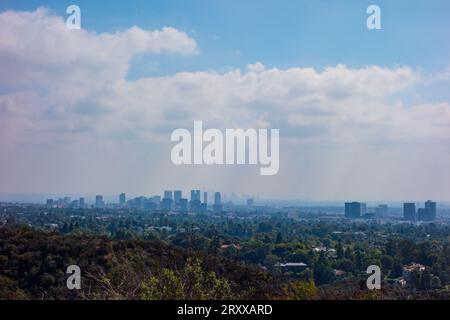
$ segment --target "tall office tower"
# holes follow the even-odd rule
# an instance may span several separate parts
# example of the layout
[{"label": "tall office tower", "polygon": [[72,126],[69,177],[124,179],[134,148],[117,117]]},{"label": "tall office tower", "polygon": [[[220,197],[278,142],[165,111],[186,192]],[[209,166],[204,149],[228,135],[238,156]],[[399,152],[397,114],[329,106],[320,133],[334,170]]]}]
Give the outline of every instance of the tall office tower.
[{"label": "tall office tower", "polygon": [[163,199],[168,199],[172,200],[173,199],[172,196],[172,191],[164,191],[164,195]]},{"label": "tall office tower", "polygon": [[136,197],[134,200],[134,205],[136,209],[144,209],[144,207],[145,197],[141,196],[142,197]]},{"label": "tall office tower", "polygon": [[180,209],[181,212],[186,213],[188,212],[188,199],[184,198],[181,198],[179,203]]},{"label": "tall office tower", "polygon": [[182,197],[182,191],[177,190],[175,191],[174,192],[174,201],[175,205],[179,205],[180,201]]},{"label": "tall office tower", "polygon": [[164,191],[164,196],[161,203],[161,208],[164,210],[172,210],[173,200],[172,195],[172,191]]},{"label": "tall office tower", "polygon": [[119,196],[119,203],[120,207],[125,207],[126,203],[126,195],[125,193],[121,193]]},{"label": "tall office tower", "polygon": [[173,200],[169,198],[164,198],[161,203],[161,209],[164,210],[172,210],[172,208]]},{"label": "tall office tower", "polygon": [[48,207],[52,207],[54,204],[54,200],[52,199],[47,199],[46,204]]},{"label": "tall office tower", "polygon": [[76,209],[74,208],[79,208],[79,201],[77,200],[73,200],[70,205],[70,207]]},{"label": "tall office tower", "polygon": [[214,203],[213,208],[214,212],[220,212],[222,211],[221,194],[220,192],[215,192],[214,197]]},{"label": "tall office tower", "polygon": [[350,218],[359,218],[366,213],[366,205],[365,203],[355,202],[346,202],[345,205],[345,217]]},{"label": "tall office tower", "polygon": [[436,208],[437,206],[436,202],[434,202],[430,200],[429,200],[425,202],[426,217],[426,221],[431,221],[436,220],[437,212]]},{"label": "tall office tower", "polygon": [[70,205],[71,201],[71,197],[65,196],[67,197],[64,197],[63,201],[65,205]]},{"label": "tall office tower", "polygon": [[95,202],[96,208],[103,208],[104,206],[103,196],[99,195],[96,196],[96,200]]},{"label": "tall office tower", "polygon": [[200,201],[200,190],[191,190],[191,201],[197,200]]},{"label": "tall office tower", "polygon": [[415,222],[417,219],[416,211],[416,207],[415,203],[404,203],[403,206],[403,219],[409,221]]},{"label": "tall office tower", "polygon": [[86,198],[83,197],[79,198],[79,207],[82,209],[86,208],[85,207],[85,199]]},{"label": "tall office tower", "polygon": [[157,205],[159,207],[161,204],[161,196],[153,196],[152,198],[151,196],[151,201]]},{"label": "tall office tower", "polygon": [[384,204],[380,205],[378,205],[375,209],[375,215],[379,217],[386,216],[388,212],[388,205]]},{"label": "tall office tower", "polygon": [[367,211],[367,207],[366,203],[360,203],[360,216],[364,216],[365,215]]},{"label": "tall office tower", "polygon": [[219,205],[221,204],[221,193],[219,192],[215,192],[214,199],[214,204]]},{"label": "tall office tower", "polygon": [[208,196],[207,192],[204,192],[203,196],[205,197],[203,197],[204,199],[203,203],[206,204],[207,204],[207,194]]},{"label": "tall office tower", "polygon": [[424,208],[418,208],[416,218],[417,216],[417,221],[427,221],[429,213],[428,215],[428,210]]}]

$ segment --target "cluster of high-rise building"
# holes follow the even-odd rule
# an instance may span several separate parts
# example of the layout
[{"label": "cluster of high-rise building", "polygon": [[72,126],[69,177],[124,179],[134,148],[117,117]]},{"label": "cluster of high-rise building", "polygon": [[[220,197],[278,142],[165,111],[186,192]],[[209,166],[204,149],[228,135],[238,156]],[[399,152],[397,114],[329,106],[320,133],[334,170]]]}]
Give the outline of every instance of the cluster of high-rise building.
[{"label": "cluster of high-rise building", "polygon": [[419,208],[416,210],[416,203],[403,203],[403,216],[404,220],[413,222],[420,221],[431,221],[436,220],[437,212],[437,206],[436,202],[429,200],[425,202],[424,208]]},{"label": "cluster of high-rise building", "polygon": [[56,199],[58,200],[51,199],[47,199],[46,204],[48,207],[67,208],[85,208],[86,206],[84,197],[81,197],[77,200],[71,200],[71,197],[65,196],[67,197]]},{"label": "cluster of high-rise building", "polygon": [[[416,203],[409,202],[403,204],[403,219],[409,221],[413,222],[418,221],[431,221],[436,220],[436,211],[437,203],[429,200],[427,200],[423,208],[416,209]],[[388,207],[386,204],[382,204],[375,207],[373,212],[367,212],[367,207],[365,203],[359,202],[345,202],[345,217],[353,219],[368,217],[374,217],[372,216],[381,217],[386,216],[388,212]]]},{"label": "cluster of high-rise building", "polygon": [[[128,200],[127,201],[125,193],[120,193],[118,207],[121,208],[137,209],[152,210],[159,210],[185,212],[185,213],[190,212],[202,213],[211,210],[215,212],[222,212],[223,210],[221,196],[221,192],[215,192],[213,205],[208,207],[208,193],[203,191],[203,198],[200,190],[191,190],[190,199],[184,198],[181,190],[165,190],[162,196],[142,197],[138,197]],[[66,197],[58,200],[47,199],[47,207],[73,208],[85,208],[86,206],[84,198],[80,198],[79,200],[71,201],[70,197]],[[95,198],[95,202],[91,207],[98,208],[117,208],[117,204],[106,205],[102,195],[97,195]]]},{"label": "cluster of high-rise building", "polygon": [[[203,213],[208,211],[208,193],[203,191],[203,197],[200,190],[191,190],[190,195],[190,199],[183,197],[183,194],[181,190],[165,190],[162,199],[160,196],[156,196],[148,198],[143,197],[135,198],[125,202],[125,194],[121,194],[119,198],[120,204],[123,207],[142,209],[164,210],[168,211],[189,212]],[[211,209],[215,212],[222,212],[221,192],[215,192],[214,197],[214,202]]]}]

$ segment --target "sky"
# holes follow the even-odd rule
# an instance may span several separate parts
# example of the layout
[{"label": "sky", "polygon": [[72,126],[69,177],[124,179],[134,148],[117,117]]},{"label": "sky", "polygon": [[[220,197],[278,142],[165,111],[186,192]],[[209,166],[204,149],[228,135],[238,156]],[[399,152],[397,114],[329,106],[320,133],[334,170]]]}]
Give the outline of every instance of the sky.
[{"label": "sky", "polygon": [[[2,0],[0,9],[0,193],[116,194],[122,192],[135,195],[159,194],[166,189],[198,189],[251,194],[267,198],[284,198],[310,200],[450,200],[450,25],[448,1],[265,1],[82,1],[18,1]],[[258,166],[175,166],[171,161],[171,132],[179,127],[192,130],[194,120],[201,120],[207,128],[275,128],[280,130],[280,170],[276,176],[260,176]],[[67,5],[76,4],[81,8],[81,30],[70,30],[65,25]],[[366,8],[373,3],[381,8],[381,30],[368,30]]]}]

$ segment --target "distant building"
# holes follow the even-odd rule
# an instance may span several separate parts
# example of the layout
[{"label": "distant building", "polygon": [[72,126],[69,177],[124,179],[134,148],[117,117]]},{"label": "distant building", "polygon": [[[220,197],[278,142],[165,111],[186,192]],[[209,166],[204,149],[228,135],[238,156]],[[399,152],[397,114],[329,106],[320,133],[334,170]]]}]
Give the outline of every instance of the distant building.
[{"label": "distant building", "polygon": [[252,199],[247,199],[247,206],[254,206],[254,200]]},{"label": "distant building", "polygon": [[305,269],[309,266],[305,263],[301,262],[288,262],[286,263],[276,263],[275,266],[276,267],[284,269],[286,271],[300,271]]},{"label": "distant building", "polygon": [[410,263],[412,264],[403,267],[403,273],[402,275],[405,280],[409,281],[412,273],[415,272],[417,272],[421,273],[421,272],[425,271],[426,267],[420,264],[416,263]]},{"label": "distant building", "polygon": [[161,196],[154,196],[150,198],[150,201],[154,203],[157,207],[158,208],[160,207],[161,203]]},{"label": "distant building", "polygon": [[172,210],[173,202],[173,200],[172,195],[173,197],[172,191],[164,191],[164,196],[161,203],[161,209],[166,210]]},{"label": "distant building", "polygon": [[71,197],[67,196],[63,198],[64,205],[67,206],[71,204]]},{"label": "distant building", "polygon": [[181,198],[179,204],[180,212],[185,213],[189,212],[188,211],[188,199],[184,198]]},{"label": "distant building", "polygon": [[386,216],[388,213],[388,205],[384,204],[380,204],[382,205],[378,205],[375,209],[375,215],[379,217]]},{"label": "distant building", "polygon": [[166,199],[170,199],[170,200],[174,199],[172,197],[172,191],[164,191],[164,195],[163,200]]},{"label": "distant building", "polygon": [[200,201],[201,200],[200,197],[200,190],[191,190],[191,201],[195,201],[196,200]]},{"label": "distant building", "polygon": [[366,205],[365,203],[355,202],[349,202],[345,203],[345,217],[354,219],[355,218],[361,218],[366,212]]},{"label": "distant building", "polygon": [[98,195],[97,194],[95,204],[96,208],[104,208],[104,204],[103,197],[104,196]]},{"label": "distant building", "polygon": [[137,209],[145,209],[145,206],[146,198],[142,196],[140,197],[138,197],[134,199],[135,207]]},{"label": "distant building", "polygon": [[74,209],[79,208],[79,201],[77,200],[73,200],[70,205],[70,207]]},{"label": "distant building", "polygon": [[428,215],[428,213],[426,209],[424,208],[418,208],[417,211],[417,216],[416,214],[417,221],[427,221],[429,213]]},{"label": "distant building", "polygon": [[190,211],[195,212],[201,212],[202,208],[201,198],[201,194],[200,190],[191,190],[190,210]]},{"label": "distant building", "polygon": [[429,200],[425,202],[425,206],[424,210],[423,217],[419,217],[419,220],[424,221],[431,221],[436,220],[437,212],[436,208],[437,206],[436,202],[434,202]]},{"label": "distant building", "polygon": [[204,192],[203,197],[203,203],[206,204],[207,204],[208,196],[207,192]]},{"label": "distant building", "polygon": [[182,200],[182,191],[178,190],[175,190],[174,193],[174,203],[177,207],[180,203],[181,198]]},{"label": "distant building", "polygon": [[125,207],[126,203],[126,195],[125,193],[121,193],[119,196],[119,203],[120,207]]},{"label": "distant building", "polygon": [[193,212],[200,212],[202,209],[202,204],[200,200],[196,199],[190,201],[190,211]]},{"label": "distant building", "polygon": [[416,207],[415,203],[404,203],[403,206],[403,219],[408,221],[415,222],[417,219],[416,211]]},{"label": "distant building", "polygon": [[222,206],[221,197],[221,193],[219,192],[215,192],[214,197],[214,203],[213,208],[214,212],[222,212]]},{"label": "distant building", "polygon": [[226,211],[233,211],[235,208],[234,203],[230,200],[224,204],[223,209]]},{"label": "distant building", "polygon": [[80,197],[79,200],[79,208],[84,209],[85,207],[85,199],[84,197]]},{"label": "distant building", "polygon": [[169,198],[164,198],[161,203],[161,209],[164,210],[168,210],[166,211],[172,210],[172,206],[173,200]]}]

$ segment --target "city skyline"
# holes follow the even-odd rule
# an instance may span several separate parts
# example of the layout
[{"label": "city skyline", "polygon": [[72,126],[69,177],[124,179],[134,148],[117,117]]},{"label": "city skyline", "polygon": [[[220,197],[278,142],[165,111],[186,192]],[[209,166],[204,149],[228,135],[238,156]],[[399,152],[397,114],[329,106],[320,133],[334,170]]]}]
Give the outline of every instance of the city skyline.
[{"label": "city skyline", "polygon": [[[244,201],[245,205],[241,203],[234,203],[232,199],[226,199],[222,200],[222,195],[219,191],[213,192],[214,196],[212,201],[208,203],[208,192],[194,189],[184,196],[182,190],[164,190],[162,195],[151,196],[127,197],[125,193],[119,194],[116,201],[106,202],[103,195],[95,195],[95,202],[91,204],[83,197],[77,199],[73,199],[69,196],[60,197],[56,200],[52,198],[46,199],[46,204],[47,208],[59,208],[82,209],[96,208],[97,209],[122,209],[141,210],[149,212],[162,211],[160,212],[197,213],[206,213],[211,212],[215,213],[232,212],[237,208],[241,208],[245,206],[251,210],[266,210],[273,207],[269,206],[264,200],[260,203],[255,204],[255,198],[250,196]],[[388,204],[378,204],[375,206],[368,206],[367,203],[354,201],[352,202],[345,202],[343,206],[344,211],[343,214],[346,219],[376,219],[390,216],[392,213],[391,209],[398,213],[395,207],[391,208]],[[447,211],[445,206],[438,206],[436,201],[428,200],[424,202],[424,207],[420,207],[416,208],[416,204],[420,206],[420,204],[413,202],[403,202],[402,219],[409,222],[414,223],[422,221],[427,222],[437,221],[439,219],[438,212],[438,208],[444,209],[443,213]],[[323,207],[325,211],[329,209]]]},{"label": "city skyline", "polygon": [[[381,200],[375,200],[367,201],[363,199],[354,199],[350,202],[337,200],[313,200],[269,198],[261,197],[256,194],[240,194],[232,193],[228,194],[220,191],[195,189],[183,190],[177,188],[169,190],[166,189],[156,193],[150,194],[130,194],[123,192],[116,194],[102,194],[98,193],[92,194],[40,194],[30,195],[10,194],[11,199],[5,194],[0,194],[0,202],[7,203],[44,203],[48,200],[59,200],[67,203],[68,199],[82,200],[87,204],[96,205],[99,199],[103,205],[124,205],[127,201],[142,198],[161,202],[165,199],[170,199],[175,203],[183,199],[188,201],[197,200],[201,203],[206,203],[209,205],[214,205],[216,200],[216,195],[219,194],[219,199],[223,199],[221,203],[228,202],[232,202],[238,205],[242,205],[251,203],[252,205],[256,202],[258,206],[265,206],[269,205],[282,206],[316,206],[320,207],[333,206],[343,206],[346,216],[347,214],[347,206],[361,205],[365,207],[357,209],[355,208],[349,210],[359,210],[358,216],[364,215],[368,206],[379,213],[386,213],[388,208],[403,208],[403,213],[405,210],[405,205],[411,204],[414,208],[414,214],[418,215],[418,210],[421,203],[425,203],[425,210],[429,202],[434,203],[434,207],[438,202],[438,207],[445,208],[450,208],[450,202],[437,200],[432,202],[429,198],[424,199],[387,201]],[[355,214],[349,214],[350,217]]]}]

